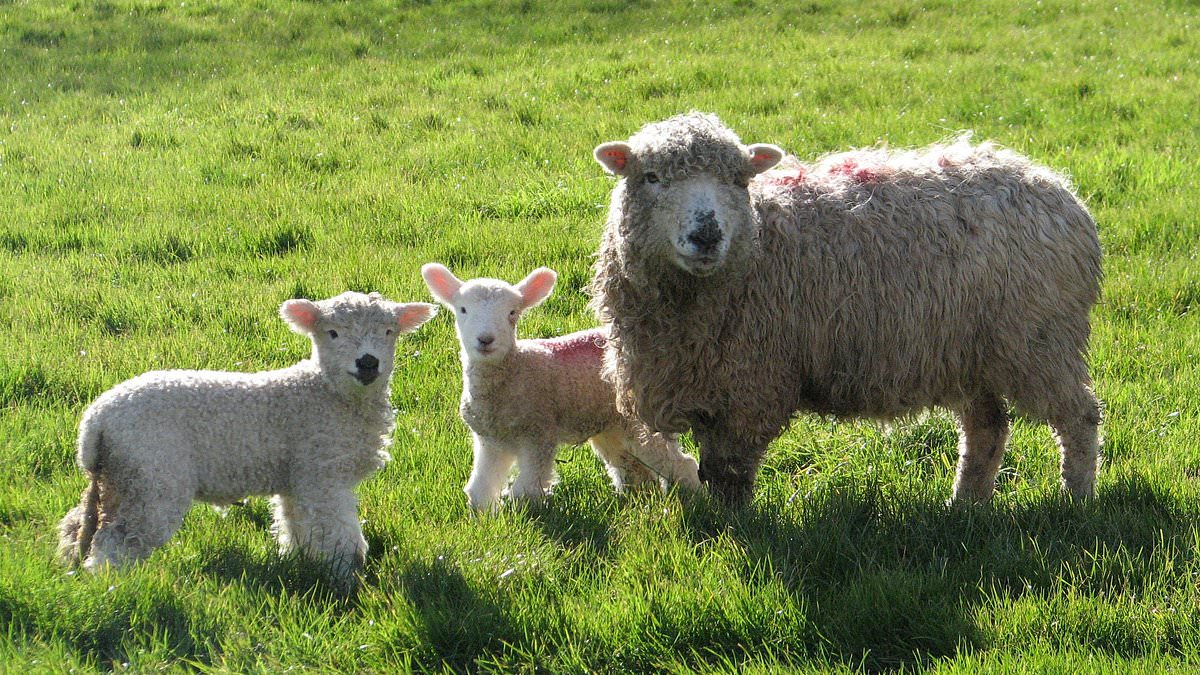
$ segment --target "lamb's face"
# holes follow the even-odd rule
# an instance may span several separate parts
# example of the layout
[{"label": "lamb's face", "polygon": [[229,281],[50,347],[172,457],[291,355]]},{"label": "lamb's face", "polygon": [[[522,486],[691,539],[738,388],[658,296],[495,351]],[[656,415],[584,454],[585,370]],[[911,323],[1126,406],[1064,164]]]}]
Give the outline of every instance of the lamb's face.
[{"label": "lamb's face", "polygon": [[463,284],[452,306],[455,313],[456,329],[462,348],[464,357],[473,362],[497,362],[503,360],[514,348],[516,341],[516,327],[523,309],[523,298],[514,287],[502,281],[487,279],[476,279]]},{"label": "lamb's face", "polygon": [[321,369],[338,389],[347,390],[386,386],[394,367],[396,342],[400,334],[413,330],[433,316],[437,307],[423,303],[400,304],[388,301],[374,293],[369,295],[348,292],[325,301],[290,300],[281,307],[282,317],[297,331],[310,336],[314,347],[314,357]]},{"label": "lamb's face", "polygon": [[614,207],[623,210],[620,217],[628,247],[642,257],[658,257],[688,273],[702,278],[723,269],[736,251],[743,250],[758,226],[748,190],[751,178],[782,160],[782,151],[770,145],[743,146],[734,134],[712,116],[692,113],[647,126],[627,142],[606,143],[596,148],[595,157],[602,165],[623,178]]},{"label": "lamb's face", "polygon": [[463,282],[440,263],[428,263],[422,267],[422,274],[433,296],[454,312],[457,332],[465,363],[498,363],[507,357],[516,345],[516,325],[524,311],[541,303],[552,291],[556,281],[556,272],[541,266],[514,286],[497,279],[482,278]]}]

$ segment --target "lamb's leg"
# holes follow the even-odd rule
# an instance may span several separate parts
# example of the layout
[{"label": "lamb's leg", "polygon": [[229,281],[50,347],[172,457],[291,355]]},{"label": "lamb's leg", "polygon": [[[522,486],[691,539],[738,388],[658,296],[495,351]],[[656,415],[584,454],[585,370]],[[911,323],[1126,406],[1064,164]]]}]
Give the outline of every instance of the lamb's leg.
[{"label": "lamb's leg", "polygon": [[162,494],[160,482],[144,482],[149,479],[145,473],[140,473],[135,485],[123,484],[119,486],[109,484],[102,497],[100,506],[101,520],[92,541],[91,552],[84,562],[83,567],[93,571],[106,566],[121,567],[142,560],[167,541],[178,530],[191,503],[194,491],[184,490],[169,494]]},{"label": "lamb's leg", "polygon": [[1087,498],[1094,494],[1097,466],[1099,461],[1099,425],[1101,420],[1100,403],[1086,384],[1081,384],[1072,394],[1053,408],[1047,416],[1061,454],[1061,478],[1063,487],[1075,498]]},{"label": "lamb's leg", "polygon": [[275,531],[282,553],[298,551],[313,559],[327,561],[335,577],[344,588],[353,585],[353,576],[364,564],[368,546],[362,532],[358,516],[357,500],[352,490],[335,489],[318,494],[280,495],[275,497]]},{"label": "lamb's leg", "polygon": [[958,504],[988,502],[994,493],[995,479],[1001,465],[1009,432],[1009,418],[1004,401],[997,396],[985,395],[966,403],[957,413],[960,434],[959,457],[951,502]]},{"label": "lamb's leg", "polygon": [[752,498],[754,481],[766,450],[766,443],[754,443],[742,438],[720,420],[710,419],[694,425],[693,431],[700,447],[701,458],[698,475],[699,479],[708,485],[711,492],[720,499],[731,506],[745,506]]},{"label": "lamb's leg", "polygon": [[470,508],[476,511],[488,510],[495,506],[506,481],[510,470],[516,458],[515,454],[505,446],[492,440],[474,435],[474,461],[471,474],[464,488]]},{"label": "lamb's leg", "polygon": [[537,442],[522,447],[517,451],[518,474],[510,490],[510,494],[514,499],[527,500],[538,502],[542,500],[550,490],[554,481],[554,460],[556,445],[552,442]]},{"label": "lamb's leg", "polygon": [[695,459],[683,451],[678,439],[661,434],[655,434],[647,437],[643,442],[640,438],[630,440],[636,443],[634,453],[641,461],[648,465],[666,480],[668,486],[675,485],[690,491],[698,491],[703,487],[698,472],[699,466]]},{"label": "lamb's leg", "polygon": [[624,492],[626,488],[640,489],[649,486],[659,487],[658,476],[631,452],[637,445],[636,439],[630,437],[626,431],[620,428],[613,428],[600,433],[588,439],[596,454],[604,463],[616,491]]}]

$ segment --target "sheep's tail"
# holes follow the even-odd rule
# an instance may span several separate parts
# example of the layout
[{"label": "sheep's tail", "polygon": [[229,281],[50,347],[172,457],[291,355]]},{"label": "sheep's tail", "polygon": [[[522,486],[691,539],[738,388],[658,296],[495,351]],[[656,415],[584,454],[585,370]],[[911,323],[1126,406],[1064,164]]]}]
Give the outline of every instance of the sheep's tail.
[{"label": "sheep's tail", "polygon": [[83,561],[89,554],[94,536],[98,528],[100,492],[99,479],[100,432],[86,417],[80,428],[80,435],[77,447],[77,463],[87,474],[89,482],[82,495],[80,503],[67,514],[60,523],[58,555],[59,560],[68,565],[74,565]]},{"label": "sheep's tail", "polygon": [[83,561],[90,552],[92,542],[98,527],[99,513],[99,483],[96,476],[89,474],[89,484],[82,494],[80,503],[63,518],[59,526],[59,534],[58,559],[64,564],[73,566]]}]

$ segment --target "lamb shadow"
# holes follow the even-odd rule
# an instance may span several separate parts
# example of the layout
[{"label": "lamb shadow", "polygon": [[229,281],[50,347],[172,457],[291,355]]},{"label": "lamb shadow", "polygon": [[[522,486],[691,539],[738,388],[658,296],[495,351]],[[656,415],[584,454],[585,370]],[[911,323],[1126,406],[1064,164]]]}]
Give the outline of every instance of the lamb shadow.
[{"label": "lamb shadow", "polygon": [[[709,502],[689,504],[684,517],[691,538],[698,543],[731,535],[746,551],[745,579],[760,583],[764,568],[793,595],[820,637],[811,644],[786,645],[779,651],[796,656],[819,654],[849,667],[878,672],[926,667],[936,659],[987,648],[976,622],[976,609],[996,592],[1014,598],[1051,589],[1067,568],[1088,571],[1088,593],[1137,593],[1157,583],[1151,574],[1130,574],[1128,569],[1098,569],[1091,564],[1122,547],[1135,563],[1151,554],[1173,556],[1177,570],[1194,566],[1193,540],[1200,512],[1135,477],[1119,481],[1088,502],[1078,504],[1056,494],[1022,506],[955,509],[928,498],[884,493],[879,485],[850,485],[823,491],[798,504],[766,499],[738,511]],[[1140,656],[1137,644],[1118,641],[1100,648],[1128,657]]]},{"label": "lamb shadow", "polygon": [[416,611],[419,622],[413,655],[422,669],[467,672],[477,668],[476,662],[481,657],[501,651],[506,643],[513,644],[525,639],[523,630],[512,622],[506,609],[492,600],[481,596],[454,565],[440,557],[434,560],[414,562],[398,577],[398,585]]},{"label": "lamb shadow", "polygon": [[208,551],[200,565],[201,572],[226,583],[237,584],[272,595],[283,593],[307,597],[315,603],[341,605],[352,604],[356,598],[356,589],[347,592],[340,588],[323,563],[311,560],[297,554],[281,556],[274,552],[253,552],[237,545],[227,545]]}]

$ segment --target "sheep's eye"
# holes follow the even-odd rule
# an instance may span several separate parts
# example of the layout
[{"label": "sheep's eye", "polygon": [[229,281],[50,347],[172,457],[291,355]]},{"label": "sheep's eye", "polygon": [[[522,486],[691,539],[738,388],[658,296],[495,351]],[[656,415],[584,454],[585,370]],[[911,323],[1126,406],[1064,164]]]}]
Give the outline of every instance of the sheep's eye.
[{"label": "sheep's eye", "polygon": [[512,310],[511,312],[510,310],[509,318],[511,319],[515,319],[518,317],[518,313],[516,310]]},{"label": "sheep's eye", "polygon": [[646,172],[644,175],[644,180],[648,183],[652,184],[656,184],[660,182],[660,178],[656,173],[652,172]]},{"label": "sheep's eye", "polygon": [[338,335],[337,331],[332,329],[327,331],[328,334],[331,339],[335,339],[339,336]]},{"label": "sheep's eye", "polygon": [[464,315],[468,312],[467,311],[465,307],[461,307],[460,305],[459,310],[459,312]]},{"label": "sheep's eye", "polygon": [[386,336],[389,336],[393,334],[393,330],[391,329],[387,329],[385,333]]}]

